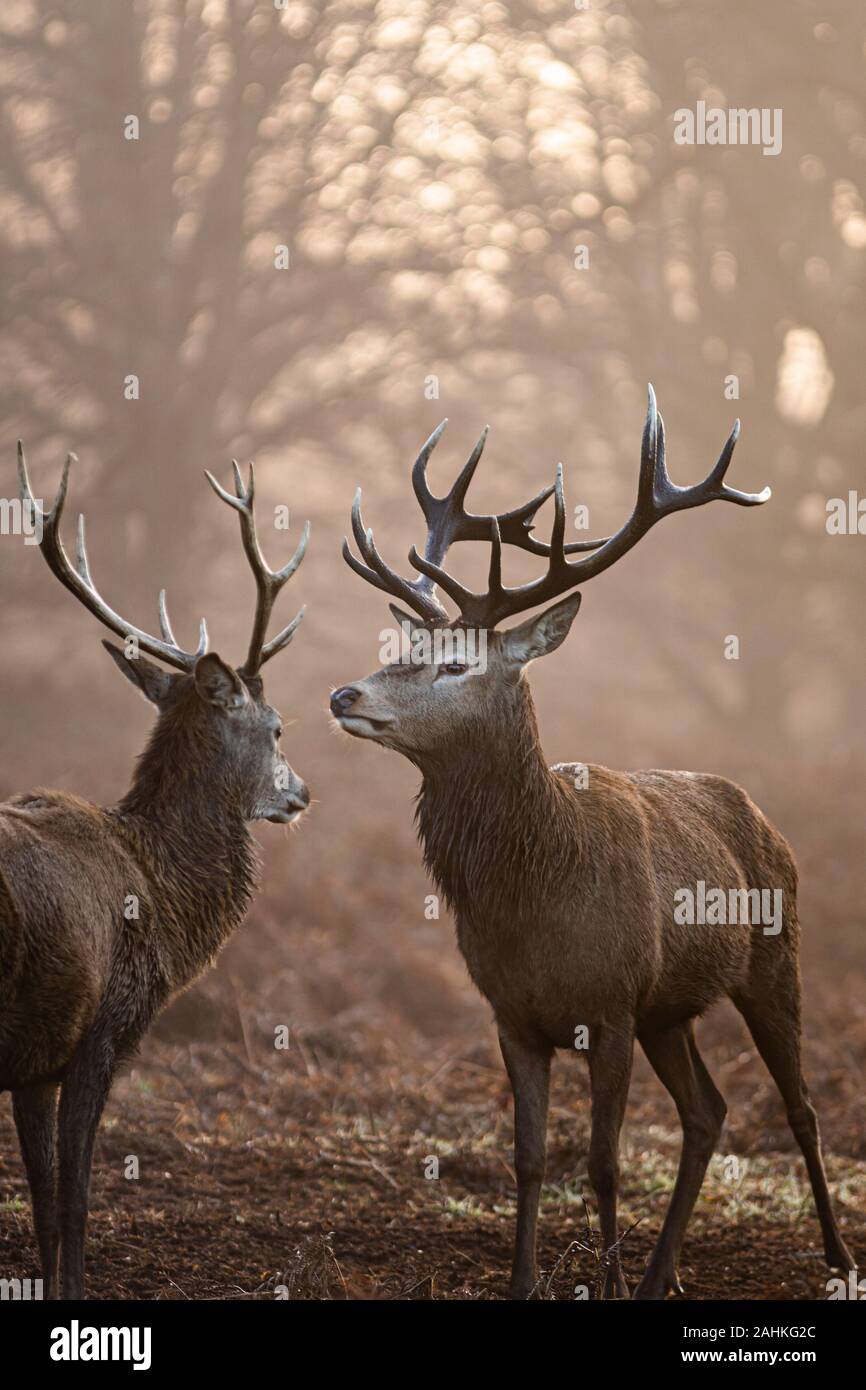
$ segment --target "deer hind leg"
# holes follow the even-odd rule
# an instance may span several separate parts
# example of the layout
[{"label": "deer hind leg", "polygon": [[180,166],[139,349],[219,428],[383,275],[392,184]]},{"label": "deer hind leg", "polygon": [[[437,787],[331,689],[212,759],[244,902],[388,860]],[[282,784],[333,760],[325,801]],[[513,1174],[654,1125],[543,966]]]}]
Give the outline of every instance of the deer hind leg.
[{"label": "deer hind leg", "polygon": [[58,1086],[53,1084],[17,1089],[12,1095],[13,1113],[30,1190],[34,1227],[40,1253],[44,1298],[53,1300],[57,1295],[59,1237],[57,1201],[56,1153],[57,1102]]},{"label": "deer hind leg", "polygon": [[776,986],[772,1005],[741,998],[733,1000],[745,1019],[758,1050],[779,1090],[786,1108],[788,1122],[805,1159],[822,1232],[825,1255],[828,1266],[848,1271],[856,1268],[855,1262],[842,1237],[833,1209],[824,1166],[817,1118],[801,1068],[800,1002],[799,980],[795,978],[787,995]]},{"label": "deer hind leg", "polygon": [[510,1289],[511,1299],[526,1299],[532,1296],[537,1287],[536,1236],[540,1193],[546,1166],[546,1138],[551,1050],[533,1049],[500,1034],[500,1046],[513,1091],[515,1110],[515,1165],[518,1191],[516,1240]]},{"label": "deer hind leg", "polygon": [[662,1299],[671,1291],[682,1292],[677,1267],[685,1231],[705,1176],[706,1170],[719,1138],[726,1113],[726,1105],[703,1064],[695,1042],[692,1022],[657,1032],[640,1035],[641,1044],[653,1068],[675,1102],[683,1129],[683,1140],[676,1182],[660,1235],[635,1295],[636,1299]]},{"label": "deer hind leg", "polygon": [[619,1138],[626,1107],[633,1056],[634,1035],[631,1029],[618,1029],[606,1024],[590,1032],[589,1062],[592,1097],[592,1112],[588,1175],[597,1199],[602,1241],[606,1264],[601,1295],[602,1299],[630,1297],[628,1287],[622,1272],[617,1227],[617,1203],[619,1180]]}]

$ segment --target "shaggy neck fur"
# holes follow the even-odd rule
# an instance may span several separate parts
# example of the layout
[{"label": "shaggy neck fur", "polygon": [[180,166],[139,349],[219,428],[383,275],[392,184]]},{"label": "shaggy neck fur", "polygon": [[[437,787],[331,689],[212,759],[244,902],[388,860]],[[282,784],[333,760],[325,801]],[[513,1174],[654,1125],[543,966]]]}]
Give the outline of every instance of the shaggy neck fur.
[{"label": "shaggy neck fur", "polygon": [[244,916],[255,884],[258,862],[243,816],[242,790],[235,782],[214,728],[195,704],[195,694],[162,714],[138,763],[131,789],[113,813],[140,866],[152,883],[154,897],[149,918],[152,928],[158,931],[172,961],[173,987],[180,987],[209,961]]},{"label": "shaggy neck fur", "polygon": [[488,925],[502,919],[514,921],[534,915],[539,901],[580,857],[583,835],[577,804],[561,780],[548,770],[540,743],[534,708],[528,683],[523,679],[506,691],[495,718],[487,720],[444,749],[418,758],[424,778],[415,815],[426,864],[450,906],[463,918]]}]

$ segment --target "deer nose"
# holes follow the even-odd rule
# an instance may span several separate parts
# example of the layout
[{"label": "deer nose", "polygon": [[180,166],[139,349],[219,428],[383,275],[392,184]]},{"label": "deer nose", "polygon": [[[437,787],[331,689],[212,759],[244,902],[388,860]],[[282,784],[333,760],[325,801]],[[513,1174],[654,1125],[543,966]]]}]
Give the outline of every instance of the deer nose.
[{"label": "deer nose", "polygon": [[339,717],[347,712],[360,697],[361,692],[357,688],[346,686],[333,691],[330,698],[330,708],[333,715]]}]

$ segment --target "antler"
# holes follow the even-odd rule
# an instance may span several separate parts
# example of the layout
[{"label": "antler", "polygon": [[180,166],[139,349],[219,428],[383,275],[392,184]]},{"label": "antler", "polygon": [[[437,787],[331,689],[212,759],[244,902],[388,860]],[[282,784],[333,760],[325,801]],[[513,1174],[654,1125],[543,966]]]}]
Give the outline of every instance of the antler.
[{"label": "antler", "polygon": [[[419,456],[412,478],[429,526],[424,558],[413,548],[408,558],[424,578],[411,583],[393,574],[375,552],[370,531],[366,533],[367,559],[377,573],[371,582],[409,601],[406,590],[435,604],[435,612],[425,613],[416,601],[414,605],[423,616],[448,617],[431,590],[435,583],[458,605],[462,624],[492,629],[497,623],[558,596],[601,573],[628,552],[652,526],[667,515],[718,500],[751,507],[766,502],[771,495],[769,487],[754,495],[730,489],[724,482],[741,426],[737,420],[710,475],[702,482],[683,489],[672,482],[666,470],[664,428],[651,384],[643,434],[637,499],[631,516],[614,535],[604,540],[565,544],[565,507],[561,466],[557,468],[556,482],[519,510],[496,517],[466,517],[461,502],[482,448],[486,433],[446,499],[431,499],[424,480],[426,460],[442,429],[441,425]],[[487,592],[478,595],[467,589],[440,566],[449,545],[455,539],[484,538],[480,527],[485,526],[492,546]],[[512,589],[502,585],[501,554],[503,541],[550,556],[547,573],[539,579]],[[555,509],[550,546],[544,547],[529,536],[537,509],[553,492]],[[370,573],[349,555],[344,543],[344,555],[355,570],[370,579]],[[571,564],[565,555],[578,549],[595,552]],[[360,545],[363,534],[359,516],[355,533]]]},{"label": "antler", "polygon": [[67,456],[59,488],[51,511],[45,512],[34,498],[28,475],[22,442],[18,441],[18,466],[19,488],[22,504],[30,507],[41,523],[40,548],[50,569],[65,587],[108,628],[123,639],[134,637],[142,650],[183,672],[191,672],[199,658],[207,651],[208,639],[205,621],[201,621],[198,649],[194,652],[186,652],[177,645],[167,613],[164,589],[159,594],[160,628],[163,640],[153,637],[129,623],[111,609],[95,588],[90,573],[85,544],[84,516],[79,515],[75,568],[71,563],[63,545],[59,529],[66,497],[70,467],[78,459],[71,453]]},{"label": "antler", "polygon": [[[343,557],[353,570],[378,588],[407,603],[423,618],[436,622],[448,621],[448,613],[434,592],[437,581],[454,598],[449,585],[468,594],[439,568],[451,544],[462,541],[490,539],[493,526],[501,541],[534,554],[548,555],[551,547],[532,536],[536,513],[554,490],[554,485],[548,486],[523,506],[496,516],[471,514],[465,510],[465,497],[486,443],[489,427],[485,427],[462,471],[446,496],[437,499],[427,484],[426,470],[430,455],[448,423],[446,418],[433,432],[423,446],[413,466],[412,483],[429,530],[422,563],[414,546],[409,555],[410,562],[421,572],[421,579],[408,581],[385,564],[374,543],[372,530],[364,527],[360,509],[361,489],[356,492],[351,515],[353,534],[364,563],[353,555],[345,538],[342,549]],[[577,553],[594,549],[608,543],[604,539],[573,542],[563,546],[564,553]]]},{"label": "antler", "polygon": [[256,676],[263,664],[289,644],[304,615],[304,608],[270,641],[265,641],[269,619],[277,595],[299,566],[305,554],[310,533],[310,522],[306,522],[297,549],[288,563],[279,571],[273,572],[264,560],[258,540],[254,512],[255,478],[253,463],[249,464],[249,482],[245,487],[237,460],[232,460],[235,489],[235,496],[224,489],[206,469],[205,475],[216,494],[239,513],[243,547],[254,576],[257,588],[257,606],[248,655],[239,672],[245,678]]}]

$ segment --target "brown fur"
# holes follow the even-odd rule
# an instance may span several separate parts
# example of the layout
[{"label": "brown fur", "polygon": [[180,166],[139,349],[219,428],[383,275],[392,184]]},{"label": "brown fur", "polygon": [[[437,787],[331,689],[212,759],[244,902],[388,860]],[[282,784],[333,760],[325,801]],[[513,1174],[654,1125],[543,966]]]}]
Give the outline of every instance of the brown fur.
[{"label": "brown fur", "polygon": [[[626,1296],[616,1241],[617,1143],[625,1106],[635,1036],[676,1101],[685,1133],[680,1168],[665,1226],[637,1294],[655,1299],[678,1287],[676,1264],[685,1229],[726,1112],[696,1050],[691,1022],[719,999],[729,996],[741,1010],[784,1097],[790,1121],[807,1161],[830,1265],[853,1268],[830,1205],[814,1114],[800,1070],[800,990],[795,860],[787,843],[740,788],[720,777],[663,771],[622,773],[592,766],[587,788],[575,788],[576,765],[546,767],[524,665],[560,645],[581,601],[576,594],[510,632],[488,632],[487,670],[457,675],[436,664],[388,667],[333,693],[332,709],[344,729],[404,753],[423,773],[416,818],[427,866],[455,913],[458,941],[473,980],[492,1005],[515,1098],[518,1229],[512,1284],[514,1297],[530,1297],[537,1286],[535,1227],[544,1165],[549,1063],[553,1048],[574,1048],[577,1027],[588,1028],[593,1105],[589,1174],[597,1195],[608,1264],[605,1295]],[[779,935],[765,935],[760,925],[680,925],[674,921],[674,893],[699,882],[723,889],[781,889],[784,919]],[[419,621],[399,612],[401,622],[418,629]]]},{"label": "brown fur", "polygon": [[[245,913],[255,881],[257,860],[245,821],[260,818],[288,819],[308,804],[308,793],[276,748],[277,715],[263,700],[259,679],[246,684],[216,656],[202,657],[193,676],[170,675],[140,658],[134,664],[110,648],[120,668],[160,706],[159,718],[126,797],[115,808],[102,809],[66,792],[45,791],[15,797],[0,808],[0,1089],[12,1089],[15,1116],[30,1185],[47,1298],[56,1292],[58,1249],[62,1246],[64,1297],[83,1297],[83,1246],[92,1145],[99,1117],[118,1063],[131,1054],[156,1014],[207,967]],[[138,900],[138,916],[126,915],[131,894]],[[283,790],[276,790],[275,773],[281,768]],[[62,1087],[55,1134],[58,1087]]]}]

